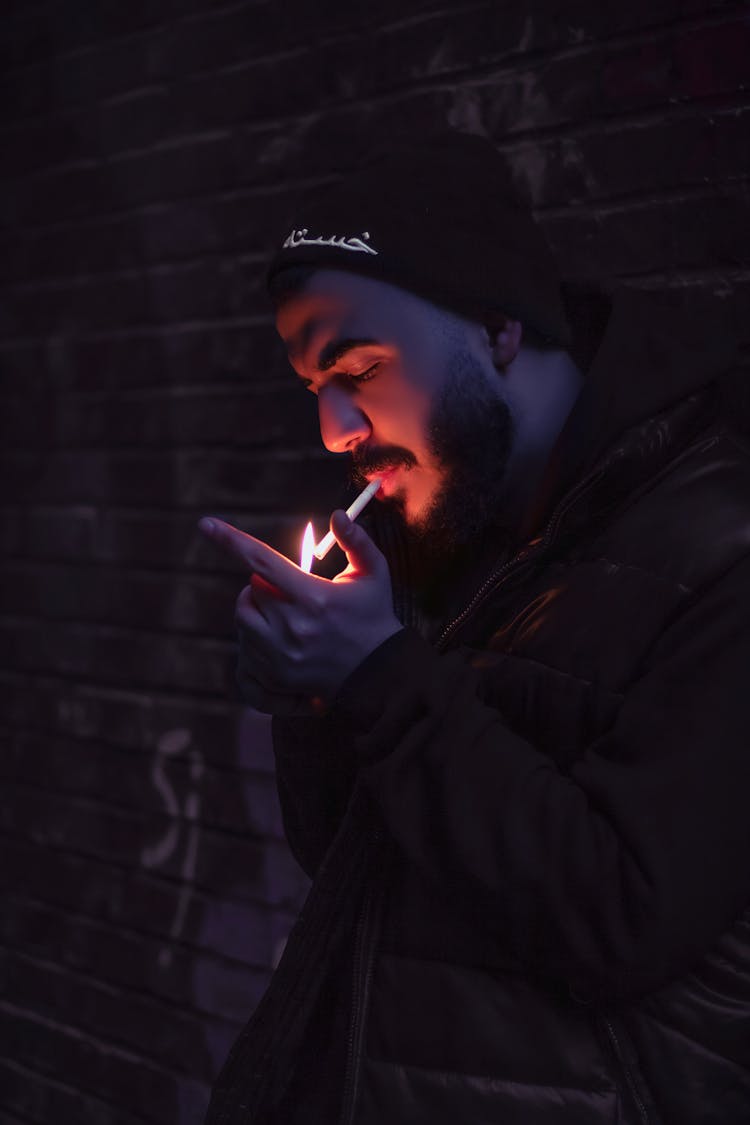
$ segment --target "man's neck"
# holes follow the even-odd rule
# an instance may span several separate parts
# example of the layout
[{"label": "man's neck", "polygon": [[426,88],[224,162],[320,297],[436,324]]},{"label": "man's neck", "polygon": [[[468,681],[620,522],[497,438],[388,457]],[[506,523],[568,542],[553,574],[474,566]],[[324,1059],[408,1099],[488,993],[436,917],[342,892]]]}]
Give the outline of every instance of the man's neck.
[{"label": "man's neck", "polygon": [[505,520],[511,526],[521,529],[527,511],[540,484],[554,446],[577,400],[585,379],[566,351],[544,352],[528,348],[521,351],[508,372],[507,395],[516,426],[515,441],[505,474],[506,487]]}]

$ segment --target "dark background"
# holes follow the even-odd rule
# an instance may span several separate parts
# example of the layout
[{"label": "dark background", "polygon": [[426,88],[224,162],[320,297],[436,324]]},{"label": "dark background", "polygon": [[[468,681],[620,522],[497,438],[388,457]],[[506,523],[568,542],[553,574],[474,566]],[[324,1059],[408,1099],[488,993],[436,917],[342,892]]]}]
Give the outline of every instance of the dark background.
[{"label": "dark background", "polygon": [[162,0],[27,2],[5,4],[0,22],[2,186],[0,218],[0,463],[2,668],[0,672],[1,876],[0,1123],[195,1125],[202,1120],[211,1079],[261,992],[307,886],[283,842],[274,792],[267,720],[239,704],[234,687],[233,601],[245,580],[195,529],[199,515],[214,511],[297,557],[302,526],[312,514],[323,529],[343,471],[319,446],[314,400],[299,390],[273,331],[261,281],[269,252],[286,236],[294,195],[354,164],[378,135],[409,136],[442,123],[487,135],[506,153],[567,274],[720,294],[749,344],[750,244],[750,6],[682,0],[442,3]]}]

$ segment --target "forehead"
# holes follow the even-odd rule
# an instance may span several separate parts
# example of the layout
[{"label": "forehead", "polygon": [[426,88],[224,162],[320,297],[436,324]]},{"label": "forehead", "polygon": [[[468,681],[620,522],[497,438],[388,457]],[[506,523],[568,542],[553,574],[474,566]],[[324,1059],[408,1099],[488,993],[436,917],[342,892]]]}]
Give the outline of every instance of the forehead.
[{"label": "forehead", "polygon": [[315,272],[301,291],[286,299],[276,312],[276,327],[290,354],[302,354],[316,337],[342,332],[352,336],[367,336],[397,339],[405,333],[418,331],[420,320],[427,314],[420,306],[430,307],[419,298],[391,284],[339,270],[321,270]]}]

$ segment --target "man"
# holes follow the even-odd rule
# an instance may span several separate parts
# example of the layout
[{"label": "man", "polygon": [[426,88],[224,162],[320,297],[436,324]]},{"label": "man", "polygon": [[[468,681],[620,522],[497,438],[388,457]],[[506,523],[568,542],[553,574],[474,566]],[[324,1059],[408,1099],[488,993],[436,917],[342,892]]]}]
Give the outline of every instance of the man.
[{"label": "man", "polygon": [[247,702],[272,713],[279,789],[289,843],[314,884],[273,981],[216,1083],[208,1122],[502,1125],[742,1125],[750,1120],[750,764],[746,678],[750,663],[750,448],[728,411],[734,353],[717,304],[690,318],[667,295],[620,290],[588,353],[584,315],[562,297],[554,263],[530,215],[514,201],[502,163],[487,141],[448,133],[383,157],[305,206],[269,271],[279,330],[295,372],[318,398],[322,439],[331,451],[350,454],[356,484],[379,475],[383,481],[366,530],[335,511],[331,526],[349,564],[334,581],[306,574],[260,542],[214,520],[213,535],[253,572],[238,601],[239,682]]}]

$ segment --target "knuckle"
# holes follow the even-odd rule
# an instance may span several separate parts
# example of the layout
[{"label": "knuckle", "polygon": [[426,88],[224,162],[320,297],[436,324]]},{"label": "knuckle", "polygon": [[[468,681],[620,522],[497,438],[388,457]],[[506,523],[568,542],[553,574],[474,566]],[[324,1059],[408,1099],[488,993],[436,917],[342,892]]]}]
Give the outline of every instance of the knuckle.
[{"label": "knuckle", "polygon": [[321,589],[316,589],[311,592],[308,598],[308,610],[316,617],[322,616],[326,608],[327,602],[326,593]]},{"label": "knuckle", "polygon": [[294,622],[292,630],[293,641],[303,643],[310,640],[316,633],[316,624],[307,617],[303,617]]}]

